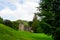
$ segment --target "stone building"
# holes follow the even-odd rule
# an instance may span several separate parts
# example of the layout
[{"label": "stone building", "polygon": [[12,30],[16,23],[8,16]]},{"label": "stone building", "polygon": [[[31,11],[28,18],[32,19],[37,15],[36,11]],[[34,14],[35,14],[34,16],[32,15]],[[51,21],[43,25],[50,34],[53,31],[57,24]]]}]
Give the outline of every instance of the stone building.
[{"label": "stone building", "polygon": [[33,28],[25,25],[23,24],[25,23],[21,22],[19,24],[19,31],[27,31],[32,32],[31,28],[32,29]]},{"label": "stone building", "polygon": [[23,23],[19,23],[19,31],[24,31],[24,24]]}]

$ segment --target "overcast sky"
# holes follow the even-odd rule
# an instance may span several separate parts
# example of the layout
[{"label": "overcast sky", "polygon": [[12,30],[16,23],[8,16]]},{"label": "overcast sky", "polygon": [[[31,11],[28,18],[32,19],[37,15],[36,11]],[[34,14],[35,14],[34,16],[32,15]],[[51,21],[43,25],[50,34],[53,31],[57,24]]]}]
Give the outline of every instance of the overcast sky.
[{"label": "overcast sky", "polygon": [[37,10],[36,6],[37,8],[38,6],[39,0],[0,0],[0,16],[4,18],[5,19],[14,20],[18,20],[18,19],[31,21],[33,18],[34,14]]}]

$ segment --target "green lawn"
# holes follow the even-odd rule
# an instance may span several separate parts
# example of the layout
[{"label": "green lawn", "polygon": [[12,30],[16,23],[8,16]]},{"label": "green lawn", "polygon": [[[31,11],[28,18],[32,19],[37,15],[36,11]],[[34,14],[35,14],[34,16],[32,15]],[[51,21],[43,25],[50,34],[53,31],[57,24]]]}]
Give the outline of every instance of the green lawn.
[{"label": "green lawn", "polygon": [[52,37],[50,36],[48,36],[42,33],[33,33],[27,32],[23,31],[25,32],[20,31],[20,32],[13,29],[9,27],[2,24],[0,24],[0,40],[52,40]]}]

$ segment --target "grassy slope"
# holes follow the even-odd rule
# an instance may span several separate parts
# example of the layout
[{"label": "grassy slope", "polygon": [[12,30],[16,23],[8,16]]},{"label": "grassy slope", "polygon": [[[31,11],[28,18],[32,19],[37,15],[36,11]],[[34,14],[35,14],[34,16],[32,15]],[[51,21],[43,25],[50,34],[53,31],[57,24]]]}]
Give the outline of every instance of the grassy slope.
[{"label": "grassy slope", "polygon": [[48,36],[44,34],[38,34],[26,32],[19,32],[15,30],[13,30],[13,29],[2,24],[0,24],[0,40],[52,40],[51,36]]}]

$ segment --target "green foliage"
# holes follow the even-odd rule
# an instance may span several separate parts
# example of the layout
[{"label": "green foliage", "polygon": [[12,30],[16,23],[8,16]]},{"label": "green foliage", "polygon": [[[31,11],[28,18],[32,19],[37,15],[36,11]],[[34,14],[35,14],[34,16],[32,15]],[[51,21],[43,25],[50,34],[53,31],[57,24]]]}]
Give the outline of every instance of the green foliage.
[{"label": "green foliage", "polygon": [[12,24],[13,28],[13,29],[18,30],[19,30],[19,24],[22,22],[25,26],[29,26],[28,22],[23,20],[15,20],[17,21],[12,21],[13,26]]},{"label": "green foliage", "polygon": [[49,24],[45,22],[40,22],[40,26],[42,29],[44,33],[48,34],[52,34],[52,32],[54,29],[52,31],[52,26]]},{"label": "green foliage", "polygon": [[38,20],[34,22],[33,21],[32,28],[35,33],[43,33],[43,29],[41,28],[40,21]]},{"label": "green foliage", "polygon": [[4,20],[3,23],[5,25],[13,28],[13,24],[12,23],[10,20]]},{"label": "green foliage", "polygon": [[20,32],[13,29],[9,27],[2,24],[0,24],[0,31],[1,29],[0,34],[0,40],[53,40],[51,36],[48,36],[42,33],[40,33],[36,34],[36,33],[24,32],[20,31]]},{"label": "green foliage", "polygon": [[[56,30],[60,28],[60,0],[40,0],[43,2],[40,2],[38,9],[39,9],[39,13],[37,14],[43,19],[40,21],[45,23],[41,23],[42,26],[40,27],[43,27],[44,33],[50,33],[51,30],[51,34],[54,36],[54,40],[55,40],[59,39],[60,40],[60,36],[59,34],[60,32]],[[42,18],[42,17],[43,17],[44,18]],[[50,25],[50,26],[49,27],[49,25]],[[46,29],[46,30],[45,31],[45,29]]]},{"label": "green foliage", "polygon": [[36,29],[36,33],[43,33],[43,30],[39,25]]},{"label": "green foliage", "polygon": [[4,18],[0,17],[0,23],[3,23],[3,19]]},{"label": "green foliage", "polygon": [[28,22],[26,21],[22,21],[25,26],[29,26]]},{"label": "green foliage", "polygon": [[12,21],[13,26],[12,24],[13,28],[13,29],[18,30],[19,24],[20,23],[16,21]]},{"label": "green foliage", "polygon": [[27,21],[23,20],[16,20],[16,22],[21,23],[21,21],[24,25],[28,26],[29,25]]},{"label": "green foliage", "polygon": [[28,23],[31,28],[33,22],[31,21],[28,22]]},{"label": "green foliage", "polygon": [[36,33],[37,24],[38,24],[36,12],[33,19],[32,28],[35,33]]}]

